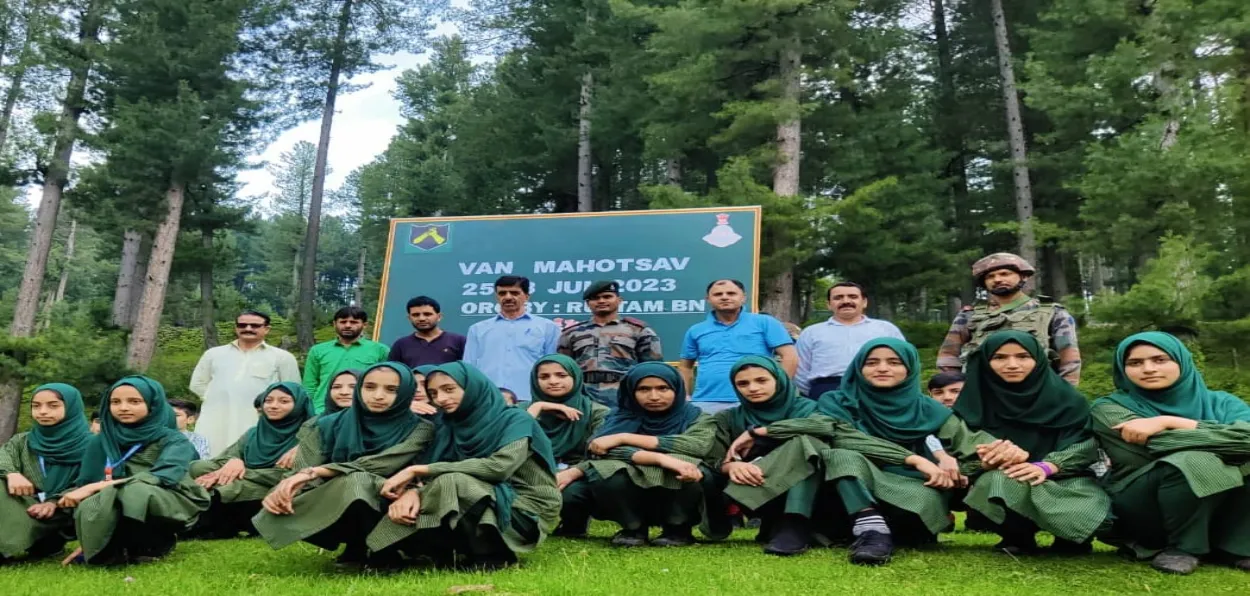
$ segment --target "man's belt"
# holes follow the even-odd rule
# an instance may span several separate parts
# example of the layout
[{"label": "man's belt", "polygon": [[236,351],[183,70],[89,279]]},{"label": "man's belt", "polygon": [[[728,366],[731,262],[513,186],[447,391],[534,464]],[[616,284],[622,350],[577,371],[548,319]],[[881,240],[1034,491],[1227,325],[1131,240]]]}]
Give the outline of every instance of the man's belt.
[{"label": "man's belt", "polygon": [[624,377],[624,372],[610,371],[589,371],[584,374],[584,382],[593,384],[612,383],[618,382]]}]

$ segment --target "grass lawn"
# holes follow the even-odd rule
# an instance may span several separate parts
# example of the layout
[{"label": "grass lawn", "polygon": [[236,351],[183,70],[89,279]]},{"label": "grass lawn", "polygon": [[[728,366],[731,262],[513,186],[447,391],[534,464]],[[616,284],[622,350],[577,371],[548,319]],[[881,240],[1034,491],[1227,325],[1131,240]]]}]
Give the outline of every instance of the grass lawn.
[{"label": "grass lawn", "polygon": [[1250,594],[1250,575],[1211,564],[1189,577],[1167,576],[1121,558],[1102,544],[1093,556],[1073,559],[1043,557],[1016,559],[989,551],[997,536],[962,532],[942,536],[942,545],[929,550],[900,550],[892,564],[878,568],[860,568],[846,563],[846,549],[815,549],[800,557],[785,559],[762,555],[750,532],[739,532],[730,541],[681,549],[648,548],[615,550],[605,544],[614,527],[596,523],[592,540],[551,539],[524,559],[520,568],[489,574],[417,570],[385,575],[336,572],[332,555],[302,543],[277,552],[258,540],[181,543],[168,559],[149,565],[104,569],[59,567],[54,561],[0,567],[0,594],[71,595],[153,594],[185,596],[244,594],[249,596],[278,595],[453,594],[474,586],[484,594],[597,594],[659,596],[667,594],[761,594],[770,595],[837,594],[853,591],[859,594],[960,595],[1139,593],[1174,594]]}]

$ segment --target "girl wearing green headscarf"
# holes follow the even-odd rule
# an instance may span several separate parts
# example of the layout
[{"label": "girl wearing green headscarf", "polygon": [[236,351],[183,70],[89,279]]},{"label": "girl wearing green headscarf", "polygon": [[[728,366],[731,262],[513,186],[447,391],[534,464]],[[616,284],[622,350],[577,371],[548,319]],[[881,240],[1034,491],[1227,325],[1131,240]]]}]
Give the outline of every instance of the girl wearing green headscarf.
[{"label": "girl wearing green headscarf", "polygon": [[215,538],[234,538],[241,532],[254,533],[250,519],[260,511],[262,499],[292,470],[297,455],[298,435],[304,423],[315,416],[311,398],[300,383],[280,382],[271,385],[254,399],[254,405],[262,414],[256,426],[246,432],[242,438],[214,459],[194,462],[189,469],[197,484],[210,491],[214,502],[198,525],[200,535]]},{"label": "girl wearing green headscarf", "polygon": [[412,412],[426,420],[437,423],[438,409],[431,404],[425,387],[427,377],[438,365],[422,365],[412,368],[416,387],[413,400],[411,407]]},{"label": "girl wearing green headscarf", "polygon": [[[587,445],[607,418],[610,408],[596,402],[584,392],[583,372],[573,359],[561,354],[552,354],[539,359],[531,370],[531,393],[533,401],[526,411],[535,418],[550,441],[557,464],[557,484],[562,492],[572,489],[581,495],[588,487],[575,485],[584,483],[584,470],[576,466],[587,457]],[[578,517],[580,512],[572,510],[561,514],[561,519]],[[569,535],[569,528],[562,528],[562,534]],[[576,497],[569,502],[578,501]]]},{"label": "girl wearing green headscarf", "polygon": [[380,522],[367,539],[370,550],[404,553],[409,556],[429,556],[439,563],[462,563],[488,571],[516,563],[516,553],[532,551],[554,525],[560,508],[560,496],[555,479],[556,463],[549,439],[537,422],[523,411],[506,406],[498,389],[482,372],[467,363],[457,362],[438,366],[427,378],[427,389],[434,404],[443,412],[432,445],[418,464],[407,467],[390,477],[381,488],[382,495],[393,500],[386,519]]},{"label": "girl wearing green headscarf", "polygon": [[692,527],[700,521],[704,507],[705,489],[709,488],[717,501],[721,496],[710,469],[697,458],[659,452],[659,437],[681,434],[699,421],[711,417],[686,399],[685,385],[677,370],[662,362],[646,362],[633,366],[623,377],[618,394],[618,404],[589,445],[590,452],[599,457],[580,463],[577,468],[586,480],[569,485],[563,492],[564,506],[557,534],[584,536],[590,515],[619,523],[622,529],[611,540],[615,546],[639,546],[647,544],[649,526],[660,526],[663,530],[654,544],[658,546],[686,546],[694,543]]},{"label": "girl wearing green headscarf", "polygon": [[1243,571],[1250,571],[1250,464],[1250,405],[1233,395],[1208,389],[1188,349],[1176,338],[1160,331],[1136,334],[1119,343],[1113,365],[1116,392],[1093,403],[1093,428],[1112,463],[1106,484],[1117,520],[1113,529],[1101,536],[1105,541],[1122,546],[1142,559],[1151,558],[1154,568],[1170,573],[1189,574],[1198,566],[1199,558],[1212,555]]},{"label": "girl wearing green headscarf", "polygon": [[365,544],[366,533],[384,516],[386,504],[380,496],[380,488],[387,477],[404,467],[429,445],[434,428],[409,410],[415,387],[411,370],[401,363],[383,362],[366,369],[356,388],[351,408],[316,419],[316,432],[301,432],[294,466],[298,471],[287,475],[262,501],[262,510],[252,520],[254,527],[270,546],[279,549],[302,540],[331,552],[346,544],[336,563],[346,567],[390,564],[388,557],[371,557]]},{"label": "girl wearing green headscarf", "polygon": [[1002,540],[996,548],[1012,554],[1026,554],[1038,551],[1035,535],[1039,528],[1053,534],[1056,539],[1051,551],[1066,554],[1087,554],[1094,533],[1110,520],[1110,500],[1089,469],[1099,458],[1096,442],[1090,428],[1089,406],[1085,397],[1049,367],[1045,349],[1033,335],[1018,331],[1000,331],[990,335],[968,362],[967,382],[953,410],[970,428],[1009,443],[1014,451],[1006,457],[996,457],[991,453],[1003,445],[952,445],[965,463],[981,463],[983,470],[971,465],[969,491],[963,503],[995,523]]},{"label": "girl wearing green headscarf", "polygon": [[354,397],[356,387],[359,383],[363,371],[355,369],[345,369],[335,374],[327,385],[326,394],[323,399],[324,406],[321,415],[330,415],[351,407]]},{"label": "girl wearing green headscarf", "polygon": [[0,446],[0,529],[0,563],[25,553],[30,560],[61,552],[66,540],[62,534],[72,529],[72,517],[57,507],[55,496],[70,488],[78,474],[80,464],[88,444],[93,437],[88,425],[80,392],[70,385],[54,383],[39,386],[32,395],[31,412],[35,427],[29,432],[16,435]]},{"label": "girl wearing green headscarf", "polygon": [[880,564],[890,560],[896,535],[904,542],[935,544],[937,534],[949,528],[949,491],[959,479],[957,463],[949,472],[942,469],[927,442],[952,419],[952,412],[925,394],[920,386],[920,363],[917,351],[910,343],[892,338],[878,338],[864,344],[849,365],[839,390],[823,394],[816,405],[822,413],[854,425],[859,431],[899,447],[901,451],[885,450],[857,451],[841,446],[825,451],[826,479],[832,482],[847,515],[853,522],[850,529],[855,539],[849,559],[856,564]]},{"label": "girl wearing green headscarf", "polygon": [[208,493],[187,475],[191,462],[199,458],[195,448],[177,429],[175,414],[167,401],[163,386],[155,380],[141,376],[129,376],[117,381],[106,394],[105,412],[101,421],[101,431],[90,444],[83,457],[75,489],[64,494],[57,504],[63,508],[74,508],[75,527],[81,546],[77,554],[88,564],[136,563],[150,561],[168,554],[175,547],[177,534],[193,526],[211,502]]}]

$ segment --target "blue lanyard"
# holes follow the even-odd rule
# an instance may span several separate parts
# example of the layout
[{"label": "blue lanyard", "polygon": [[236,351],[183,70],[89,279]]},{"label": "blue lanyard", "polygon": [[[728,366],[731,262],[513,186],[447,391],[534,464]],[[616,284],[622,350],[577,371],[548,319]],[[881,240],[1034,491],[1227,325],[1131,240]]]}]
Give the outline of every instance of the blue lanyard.
[{"label": "blue lanyard", "polygon": [[106,480],[112,480],[113,470],[125,462],[139,450],[142,446],[142,444],[134,444],[120,459],[115,462],[113,460],[106,458],[105,474]]},{"label": "blue lanyard", "polygon": [[[43,477],[43,481],[46,485],[47,480],[46,467],[44,456],[38,456],[38,462],[41,473]],[[46,502],[46,492],[40,492],[36,495],[40,503]]]}]

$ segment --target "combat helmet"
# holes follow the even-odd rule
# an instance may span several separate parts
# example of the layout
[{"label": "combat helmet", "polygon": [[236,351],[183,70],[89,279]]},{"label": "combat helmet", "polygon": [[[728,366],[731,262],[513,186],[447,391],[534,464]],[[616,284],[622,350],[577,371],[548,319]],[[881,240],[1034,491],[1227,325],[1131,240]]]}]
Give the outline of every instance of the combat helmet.
[{"label": "combat helmet", "polygon": [[991,254],[980,259],[972,265],[972,276],[979,280],[991,271],[1004,268],[1009,268],[1026,277],[1034,275],[1037,271],[1029,262],[1016,254],[1002,252]]}]

